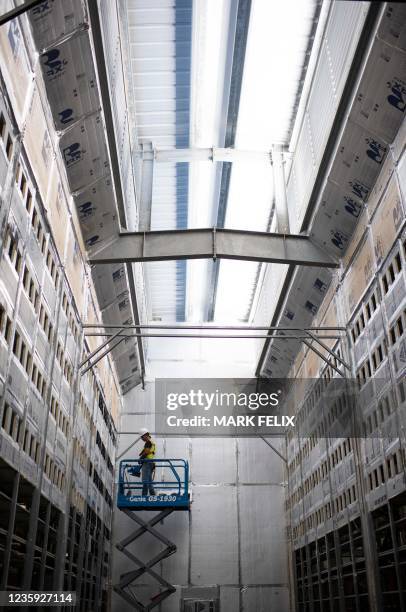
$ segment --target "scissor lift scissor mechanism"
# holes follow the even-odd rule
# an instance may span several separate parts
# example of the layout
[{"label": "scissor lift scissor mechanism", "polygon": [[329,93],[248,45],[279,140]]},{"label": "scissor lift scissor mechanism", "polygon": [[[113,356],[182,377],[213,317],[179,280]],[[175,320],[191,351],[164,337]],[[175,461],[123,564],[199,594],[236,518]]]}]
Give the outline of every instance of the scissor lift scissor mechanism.
[{"label": "scissor lift scissor mechanism", "polygon": [[[176,588],[152,568],[159,563],[175,553],[177,549],[176,545],[156,529],[156,525],[160,523],[175,511],[189,510],[190,506],[189,485],[189,465],[184,459],[156,459],[144,461],[153,461],[156,465],[157,472],[161,467],[162,481],[154,481],[155,495],[142,495],[150,483],[140,482],[139,477],[139,460],[124,460],[120,461],[117,504],[118,508],[128,516],[138,527],[122,540],[116,544],[116,548],[124,554],[136,567],[120,576],[120,582],[113,587],[118,594],[137,610],[142,611],[150,611],[175,592]],[[147,532],[166,547],[147,561],[143,561],[128,548]],[[153,578],[159,585],[160,589],[157,594],[151,597],[148,603],[144,603],[135,595],[136,582],[146,574]],[[139,511],[160,511],[147,522],[138,515]]]}]

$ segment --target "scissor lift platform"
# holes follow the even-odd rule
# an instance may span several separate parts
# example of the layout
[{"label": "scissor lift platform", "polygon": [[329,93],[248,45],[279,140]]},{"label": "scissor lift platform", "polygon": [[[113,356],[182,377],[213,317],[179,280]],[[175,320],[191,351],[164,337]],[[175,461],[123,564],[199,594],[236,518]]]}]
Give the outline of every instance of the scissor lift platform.
[{"label": "scissor lift platform", "polygon": [[[175,511],[190,510],[189,477],[189,469],[188,462],[182,459],[155,459],[142,461],[155,463],[159,479],[152,482],[142,482],[140,461],[131,459],[120,461],[117,503],[117,507],[137,524],[137,529],[115,545],[124,554],[135,564],[136,569],[131,570],[120,576],[120,582],[112,588],[136,610],[143,611],[149,611],[156,607],[167,597],[176,591],[175,587],[152,569],[159,562],[175,553],[177,549],[176,545],[154,527]],[[145,563],[129,550],[130,545],[145,533],[149,533],[167,547]],[[134,593],[135,582],[146,573],[155,579],[161,588],[147,603],[140,601]],[[141,511],[155,511],[160,511],[147,522],[137,514]],[[153,484],[155,495],[143,495],[143,488]]]},{"label": "scissor lift platform", "polygon": [[[124,460],[120,461],[117,505],[119,509],[148,510],[153,510],[161,508],[170,508],[174,510],[189,510],[190,505],[189,486],[189,469],[188,462],[183,459],[153,459],[144,461],[141,463],[155,463],[158,478],[151,483],[142,483],[140,475],[140,460]],[[143,487],[153,483],[156,495],[142,495]]]}]

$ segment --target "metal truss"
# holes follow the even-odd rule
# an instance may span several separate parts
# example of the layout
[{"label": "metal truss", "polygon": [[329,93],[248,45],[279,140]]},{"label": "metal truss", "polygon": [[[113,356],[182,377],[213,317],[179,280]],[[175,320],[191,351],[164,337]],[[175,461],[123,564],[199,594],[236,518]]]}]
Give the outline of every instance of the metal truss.
[{"label": "metal truss", "polygon": [[[240,339],[262,339],[275,338],[283,340],[300,340],[314,352],[342,377],[346,376],[345,370],[351,373],[351,367],[333,350],[323,340],[337,340],[343,337],[341,333],[347,330],[343,327],[335,327],[327,326],[294,328],[282,327],[250,326],[176,325],[178,324],[123,325],[83,324],[85,331],[85,336],[100,337],[107,339],[84,359],[80,365],[82,375],[97,364],[100,360],[127,338],[134,337],[199,339],[203,338]],[[104,331],[91,331],[100,329],[117,330],[112,333]],[[154,334],[148,331],[152,329],[157,330]],[[239,332],[237,333],[218,333],[219,331],[226,332]],[[193,330],[199,333],[185,333]],[[254,334],[251,332],[268,332]],[[320,349],[324,350],[328,354],[326,355]],[[173,330],[181,332],[175,334]],[[344,371],[339,368],[340,363]],[[315,347],[317,343],[320,348]]]},{"label": "metal truss", "polygon": [[195,259],[231,259],[318,267],[337,268],[340,264],[336,261],[306,235],[283,234],[215,228],[134,232],[122,232],[109,243],[102,246],[89,256],[89,264],[110,264],[153,261]]},{"label": "metal truss", "polygon": [[[113,585],[114,591],[130,604],[135,609],[143,612],[152,610],[157,606],[165,599],[175,592],[176,588],[159,574],[152,569],[156,564],[175,553],[177,549],[176,545],[154,528],[156,524],[162,521],[170,515],[175,509],[168,508],[155,515],[151,520],[146,521],[139,517],[136,511],[125,509],[120,510],[123,512],[136,523],[139,527],[125,538],[116,544],[116,548],[138,567],[121,575],[119,584]],[[167,547],[149,560],[145,562],[128,550],[128,547],[145,533],[149,533]],[[144,604],[138,599],[134,593],[134,583],[140,579],[145,573],[150,576],[165,590],[160,590],[157,594],[151,598],[149,603]]]}]

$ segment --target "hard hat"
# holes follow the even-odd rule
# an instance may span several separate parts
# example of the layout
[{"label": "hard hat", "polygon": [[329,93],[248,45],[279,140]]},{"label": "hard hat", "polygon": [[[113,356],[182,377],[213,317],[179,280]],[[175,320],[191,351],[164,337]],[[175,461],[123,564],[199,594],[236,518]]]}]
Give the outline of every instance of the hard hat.
[{"label": "hard hat", "polygon": [[139,432],[141,436],[146,435],[144,434],[149,434],[149,432],[147,428],[143,427],[142,427]]}]

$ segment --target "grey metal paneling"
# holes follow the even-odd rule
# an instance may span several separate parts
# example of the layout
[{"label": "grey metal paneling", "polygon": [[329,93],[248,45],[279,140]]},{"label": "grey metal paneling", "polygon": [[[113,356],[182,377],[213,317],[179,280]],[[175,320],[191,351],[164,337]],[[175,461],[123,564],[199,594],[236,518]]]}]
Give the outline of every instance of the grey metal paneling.
[{"label": "grey metal paneling", "polygon": [[162,612],[179,612],[181,609],[181,590],[178,588],[176,592],[174,593],[167,599],[161,604],[162,608]]},{"label": "grey metal paneling", "polygon": [[315,175],[316,169],[313,145],[312,140],[311,130],[308,113],[306,112],[303,122],[293,162],[292,169],[295,174],[295,182],[297,197],[297,202],[298,210],[302,210],[302,208],[307,202],[307,198],[313,183],[313,179]]},{"label": "grey metal paneling", "polygon": [[[266,443],[262,439],[255,437],[256,438],[242,439],[238,439],[238,470],[239,482],[252,484],[261,483],[281,483],[283,479],[283,465],[282,461]],[[280,449],[281,438],[271,438],[270,441],[276,448]]]},{"label": "grey metal paneling", "polygon": [[161,442],[158,442],[159,452],[161,452],[163,457],[170,458],[176,458],[180,457],[184,458],[188,460],[190,457],[190,449],[191,443],[189,439],[185,438],[168,438],[166,439],[161,439]]},{"label": "grey metal paneling", "polygon": [[309,99],[308,112],[316,164],[320,161],[322,155],[328,138],[330,128],[338,102],[336,96],[330,68],[328,52],[325,43],[320,53],[317,69],[317,87],[314,88]]},{"label": "grey metal paneling", "polygon": [[287,568],[287,555],[286,536],[284,528],[285,520],[283,509],[283,502],[285,495],[285,488],[280,486],[263,486],[241,486],[239,490],[240,508],[241,543],[241,567],[243,584],[282,584],[286,582]]},{"label": "grey metal paneling", "polygon": [[122,184],[125,195],[127,214],[127,227],[133,227],[136,208],[133,171],[132,165],[131,136],[129,132],[129,114],[125,89],[123,57],[122,52],[122,45],[126,43],[121,39],[117,11],[117,2],[103,0],[100,4],[101,21],[103,30],[106,65],[111,95],[110,97],[113,117]]},{"label": "grey metal paneling", "polygon": [[236,610],[239,610],[240,592],[240,588],[232,587],[225,587],[220,587],[220,608],[221,612],[236,612]]},{"label": "grey metal paneling", "polygon": [[297,192],[297,215],[303,216],[309,194],[309,183],[314,176],[321,159],[334,117],[336,108],[340,98],[351,59],[356,39],[355,33],[359,31],[365,12],[362,3],[351,2],[333,4],[320,53],[306,110],[293,158],[292,171],[288,180],[288,191],[291,178],[294,172]]},{"label": "grey metal paneling", "polygon": [[290,610],[289,603],[289,594],[288,587],[284,585],[273,587],[251,587],[244,589],[242,594],[243,610],[247,610],[247,612],[287,612]]},{"label": "grey metal paneling", "polygon": [[192,454],[191,459],[193,468],[192,475],[193,482],[197,484],[208,484],[235,483],[237,478],[236,459],[236,443],[235,439],[194,439],[192,445]]},{"label": "grey metal paneling", "polygon": [[[336,95],[341,92],[345,82],[350,52],[357,39],[356,34],[359,27],[361,17],[365,9],[360,2],[354,1],[347,2],[336,2],[332,3],[329,23],[327,25],[324,47],[328,58],[332,84]],[[318,89],[320,97],[324,94],[323,89]]]},{"label": "grey metal paneling", "polygon": [[236,491],[235,487],[195,487],[193,494],[193,518],[191,564],[191,580],[194,585],[215,584],[238,584],[238,533]]},{"label": "grey metal paneling", "polygon": [[[135,127],[138,138],[153,142],[154,146],[161,147],[187,146],[189,130],[189,93],[191,38],[191,22],[192,2],[186,2],[179,5],[172,3],[145,4],[142,0],[136,0],[127,3],[122,13],[125,36],[129,42],[126,51],[126,76],[129,90],[128,101],[131,123]],[[153,198],[151,225],[152,229],[184,227],[187,214],[187,172],[182,172],[173,164],[159,164],[154,167]],[[172,320],[184,318],[185,264],[166,263],[161,265],[148,265],[146,276],[152,318]]]},{"label": "grey metal paneling", "polygon": [[186,512],[174,512],[164,523],[162,531],[167,533],[170,540],[176,543],[177,549],[176,554],[171,556],[162,563],[162,574],[164,578],[173,584],[178,585],[184,585],[188,583],[189,561],[189,549],[190,527],[189,523],[192,517]]}]

